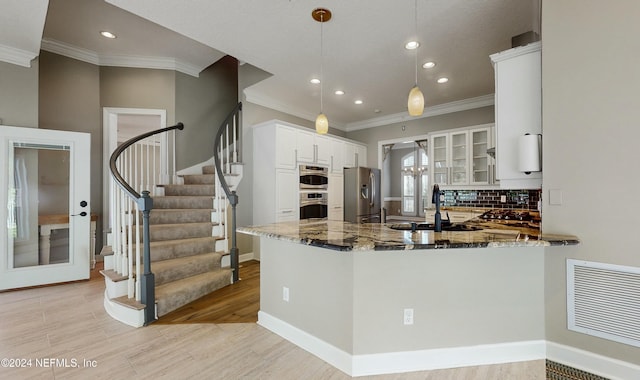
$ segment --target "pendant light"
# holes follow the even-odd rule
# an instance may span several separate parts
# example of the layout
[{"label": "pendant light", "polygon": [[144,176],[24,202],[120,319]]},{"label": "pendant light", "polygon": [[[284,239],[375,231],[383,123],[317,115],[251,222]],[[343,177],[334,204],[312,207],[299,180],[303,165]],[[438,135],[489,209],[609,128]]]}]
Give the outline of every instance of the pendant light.
[{"label": "pendant light", "polygon": [[424,106],[424,97],[421,91],[418,86],[418,71],[417,58],[418,54],[417,49],[419,45],[417,42],[418,35],[417,8],[417,0],[415,0],[414,14],[415,20],[415,33],[416,37],[415,58],[415,85],[410,91],[408,98],[408,111],[411,116],[419,116],[423,114]]},{"label": "pendant light", "polygon": [[323,23],[329,21],[332,15],[328,9],[322,8],[317,8],[312,11],[312,18],[316,21],[320,23],[320,113],[317,117],[315,123],[316,132],[320,134],[326,134],[328,131],[328,120],[326,116],[323,112],[323,80],[324,82],[323,73]]}]

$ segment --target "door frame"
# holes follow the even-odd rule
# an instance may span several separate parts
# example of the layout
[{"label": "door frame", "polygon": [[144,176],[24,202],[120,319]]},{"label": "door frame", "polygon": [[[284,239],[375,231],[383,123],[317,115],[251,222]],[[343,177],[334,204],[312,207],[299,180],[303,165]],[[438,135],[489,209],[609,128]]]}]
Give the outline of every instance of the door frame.
[{"label": "door frame", "polygon": [[[103,241],[107,242],[106,237],[107,233],[111,228],[110,208],[109,207],[111,194],[109,162],[111,154],[117,146],[117,137],[118,115],[139,115],[160,116],[160,124],[157,128],[163,128],[167,126],[166,109],[135,108],[103,107],[103,201],[103,213],[102,217],[103,225]],[[168,147],[168,134],[162,134],[161,157],[167,157],[166,147]],[[161,159],[161,169],[163,173],[166,172],[166,160]]]},{"label": "door frame", "polygon": [[[384,160],[383,162],[384,154],[384,145],[400,143],[408,141],[417,141],[422,140],[429,139],[430,134],[423,134],[419,135],[395,138],[393,139],[383,140],[379,140],[378,143],[377,153],[378,159],[378,167],[381,171],[381,182],[385,179]],[[381,186],[381,190],[382,192],[381,197],[382,207],[384,207],[385,198],[389,198],[391,196],[388,194],[384,194],[384,186]]]}]

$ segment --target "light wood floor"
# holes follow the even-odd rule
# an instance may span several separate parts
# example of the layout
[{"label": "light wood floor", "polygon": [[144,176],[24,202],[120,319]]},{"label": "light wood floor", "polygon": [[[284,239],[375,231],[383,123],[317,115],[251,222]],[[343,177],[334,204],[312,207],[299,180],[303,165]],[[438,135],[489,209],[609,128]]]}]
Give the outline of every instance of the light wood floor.
[{"label": "light wood floor", "polygon": [[[0,358],[31,359],[31,368],[7,368],[0,365],[0,379],[122,379],[127,378],[148,379],[350,379],[346,375],[318,358],[254,323],[220,323],[156,324],[138,329],[126,326],[110,318],[103,309],[104,281],[94,273],[90,281],[0,293]],[[528,362],[368,377],[363,379],[496,380],[522,380],[544,379],[544,360]],[[36,359],[55,359],[47,366],[38,366]],[[96,368],[83,367],[84,360],[96,362]],[[71,368],[74,359],[80,368]]]},{"label": "light wood floor", "polygon": [[239,275],[240,281],[233,285],[218,290],[161,317],[157,323],[165,324],[188,323],[257,323],[260,303],[260,266],[258,261],[252,260],[240,264]]}]

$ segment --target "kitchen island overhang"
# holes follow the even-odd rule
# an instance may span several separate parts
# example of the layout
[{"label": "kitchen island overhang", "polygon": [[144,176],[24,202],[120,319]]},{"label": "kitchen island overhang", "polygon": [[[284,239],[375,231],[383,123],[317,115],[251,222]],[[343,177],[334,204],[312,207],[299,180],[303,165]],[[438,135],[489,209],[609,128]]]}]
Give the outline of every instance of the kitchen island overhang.
[{"label": "kitchen island overhang", "polygon": [[[364,225],[330,221],[311,223],[289,222],[256,227],[242,227],[239,232],[260,236],[261,258],[261,303],[258,323],[318,356],[348,374],[354,376],[541,359],[545,358],[544,299],[544,246],[578,244],[578,238],[561,235],[539,235],[534,239],[513,231],[469,232],[396,231],[382,225]],[[413,309],[413,324],[404,324],[404,309]],[[284,300],[285,288],[289,301]]]}]

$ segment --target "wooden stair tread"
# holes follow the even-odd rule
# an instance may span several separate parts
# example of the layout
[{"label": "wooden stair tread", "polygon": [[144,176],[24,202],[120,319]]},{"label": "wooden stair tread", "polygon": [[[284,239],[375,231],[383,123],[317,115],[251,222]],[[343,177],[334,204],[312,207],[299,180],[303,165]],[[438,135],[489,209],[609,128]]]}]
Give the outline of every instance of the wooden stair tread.
[{"label": "wooden stair tread", "polygon": [[108,270],[100,270],[100,274],[114,282],[118,282],[128,280],[128,276],[121,275],[111,269],[106,269]]},{"label": "wooden stair tread", "polygon": [[145,305],[141,303],[134,298],[130,298],[127,296],[122,296],[115,298],[111,299],[111,301],[119,304],[131,309],[138,310],[143,310],[145,309]]}]

